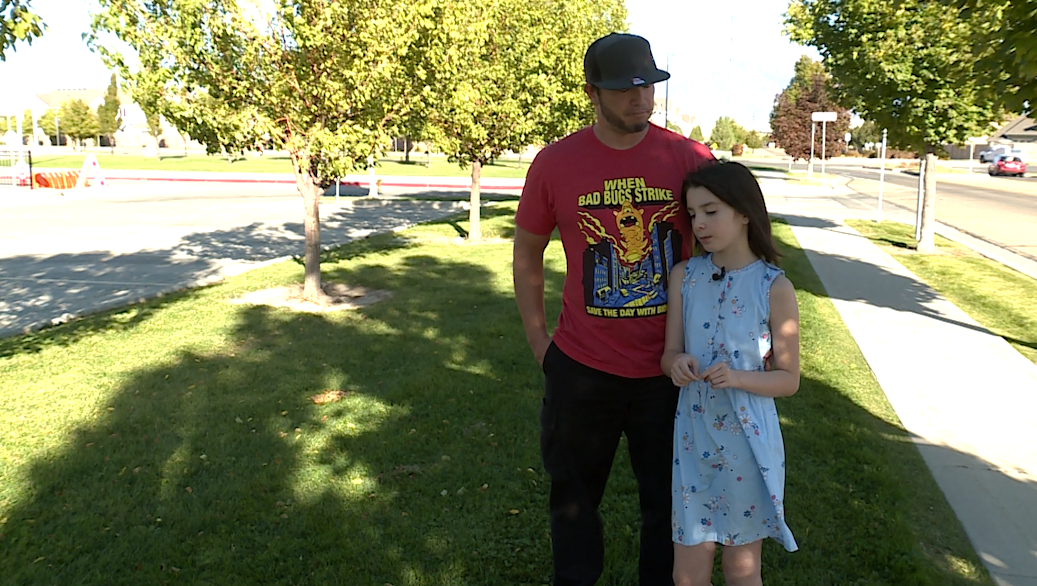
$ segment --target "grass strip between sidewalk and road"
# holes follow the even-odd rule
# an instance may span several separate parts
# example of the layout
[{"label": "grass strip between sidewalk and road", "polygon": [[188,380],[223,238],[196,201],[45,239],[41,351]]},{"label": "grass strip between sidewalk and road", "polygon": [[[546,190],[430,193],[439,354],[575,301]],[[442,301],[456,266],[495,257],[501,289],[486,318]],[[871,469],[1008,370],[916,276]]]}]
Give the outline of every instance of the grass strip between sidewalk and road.
[{"label": "grass strip between sidewalk and road", "polygon": [[[151,171],[253,173],[270,173],[289,174],[293,172],[290,159],[282,155],[248,156],[229,162],[226,157],[201,155],[165,154],[161,158],[102,153],[94,153],[102,170],[128,170]],[[470,167],[451,162],[442,156],[432,157],[430,166],[426,168],[424,156],[412,155],[412,161],[408,163],[393,155],[380,159],[376,165],[376,176],[412,176],[471,177]],[[517,158],[501,158],[492,165],[484,165],[480,171],[483,178],[524,178],[530,162],[528,158],[519,162]],[[40,155],[33,158],[34,171],[55,168],[80,169],[83,163],[85,154],[72,155]],[[355,169],[352,174],[367,174],[366,167]]]},{"label": "grass strip between sidewalk and road", "polygon": [[878,245],[944,297],[964,311],[981,325],[1007,341],[1030,361],[1037,364],[1037,306],[1032,302],[1037,294],[1037,281],[996,261],[987,258],[969,248],[936,235],[937,252],[933,254],[921,254],[917,253],[913,226],[889,221],[880,224],[866,220],[849,220],[847,224]]},{"label": "grass strip between sidewalk and road", "polygon": [[[514,201],[484,208],[482,229],[489,242],[476,246],[458,243],[467,218],[462,216],[356,242],[326,254],[323,279],[391,291],[391,299],[354,311],[317,315],[230,302],[250,291],[302,282],[303,268],[292,261],[264,267],[211,287],[182,292],[0,343],[0,564],[8,581],[19,584],[349,584],[357,586],[538,585],[551,582],[547,478],[540,463],[538,414],[543,379],[527,347],[512,295],[511,253]],[[801,551],[789,555],[772,542],[765,544],[764,575],[769,585],[889,584],[993,586],[959,524],[786,225],[775,223],[788,274],[797,287],[802,316],[803,380],[799,394],[778,402],[788,454],[786,512]],[[607,538],[604,584],[636,583],[639,521],[636,484],[622,443],[601,509]],[[559,312],[565,260],[556,238],[547,248],[547,312]]]}]

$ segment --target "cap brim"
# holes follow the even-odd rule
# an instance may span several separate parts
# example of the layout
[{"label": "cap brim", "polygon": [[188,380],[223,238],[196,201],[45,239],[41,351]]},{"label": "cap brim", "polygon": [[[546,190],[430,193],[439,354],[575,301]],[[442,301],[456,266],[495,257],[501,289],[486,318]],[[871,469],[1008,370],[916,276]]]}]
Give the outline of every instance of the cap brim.
[{"label": "cap brim", "polygon": [[[642,87],[659,83],[667,80],[671,77],[668,72],[661,70],[657,70],[653,72],[647,72],[642,75],[629,78],[625,78],[609,80],[605,80],[590,84],[602,89],[615,90],[631,89],[637,87]],[[642,84],[635,83],[634,79],[640,79],[645,82]]]}]

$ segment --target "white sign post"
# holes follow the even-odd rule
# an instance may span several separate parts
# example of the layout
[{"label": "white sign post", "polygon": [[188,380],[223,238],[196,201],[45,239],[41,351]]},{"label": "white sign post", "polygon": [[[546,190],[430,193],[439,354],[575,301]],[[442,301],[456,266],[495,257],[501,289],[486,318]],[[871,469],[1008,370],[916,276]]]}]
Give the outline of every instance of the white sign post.
[{"label": "white sign post", "polygon": [[970,137],[966,139],[969,145],[969,171],[970,177],[973,172],[974,156],[974,148],[976,144],[984,142],[985,139],[981,137]]},{"label": "white sign post", "polygon": [[[821,166],[822,182],[825,178],[826,138],[826,126],[827,122],[833,122],[837,120],[838,113],[834,112],[813,112],[810,119],[814,122],[822,122],[822,157]],[[813,149],[813,131],[812,133],[812,151]]]},{"label": "white sign post", "polygon": [[919,175],[917,193],[916,211],[915,238],[916,242],[921,240],[921,232],[922,210],[924,203],[924,176],[927,171],[926,159],[923,155],[919,162]]},{"label": "white sign post", "polygon": [[808,167],[808,181],[812,180],[813,172],[813,167],[815,135],[816,125],[812,121],[811,130],[811,142],[810,157]]},{"label": "white sign post", "polygon": [[883,129],[882,136],[882,140],[880,154],[880,182],[878,196],[877,222],[882,223],[882,213],[883,193],[885,170],[887,142],[887,129]]},{"label": "white sign post", "polygon": [[368,167],[369,189],[368,196],[373,197],[377,196],[377,190],[373,155],[369,155],[367,158]]}]

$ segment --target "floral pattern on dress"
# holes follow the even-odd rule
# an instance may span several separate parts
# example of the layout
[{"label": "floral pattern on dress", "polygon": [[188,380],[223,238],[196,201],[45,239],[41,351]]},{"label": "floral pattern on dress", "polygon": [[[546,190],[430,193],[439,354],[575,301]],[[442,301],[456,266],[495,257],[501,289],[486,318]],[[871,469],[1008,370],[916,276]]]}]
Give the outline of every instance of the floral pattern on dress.
[{"label": "floral pattern on dress", "polygon": [[[783,442],[774,400],[737,389],[713,389],[708,383],[697,381],[681,388],[674,437],[675,463],[673,469],[672,541],[689,546],[709,541],[726,545],[745,545],[770,536],[791,552],[798,548],[784,515],[785,456]],[[762,371],[772,342],[769,326],[769,290],[781,270],[761,260],[741,269],[727,271],[726,279],[714,282],[710,277],[718,271],[708,256],[689,259],[681,289],[685,324],[696,324],[685,328],[685,351],[696,357],[702,371],[722,361],[735,370]]]}]

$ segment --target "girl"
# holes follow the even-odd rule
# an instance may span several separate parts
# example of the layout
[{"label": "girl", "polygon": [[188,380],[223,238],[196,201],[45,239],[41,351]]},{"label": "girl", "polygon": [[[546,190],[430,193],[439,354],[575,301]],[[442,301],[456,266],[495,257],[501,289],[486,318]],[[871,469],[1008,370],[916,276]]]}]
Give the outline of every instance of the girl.
[{"label": "girl", "polygon": [[772,537],[792,552],[798,548],[783,515],[785,453],[774,398],[792,396],[799,388],[798,308],[793,285],[775,265],[779,255],[772,239],[768,214],[759,184],[748,168],[736,163],[716,163],[687,176],[683,189],[697,245],[706,253],[675,265],[670,278],[665,347],[661,367],[681,389],[674,430],[672,533],[675,550],[674,579],[676,586],[709,586],[716,544],[723,544],[722,567],[728,586],[761,586],[761,540]]}]

